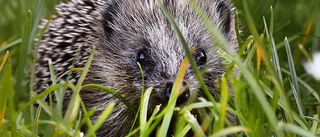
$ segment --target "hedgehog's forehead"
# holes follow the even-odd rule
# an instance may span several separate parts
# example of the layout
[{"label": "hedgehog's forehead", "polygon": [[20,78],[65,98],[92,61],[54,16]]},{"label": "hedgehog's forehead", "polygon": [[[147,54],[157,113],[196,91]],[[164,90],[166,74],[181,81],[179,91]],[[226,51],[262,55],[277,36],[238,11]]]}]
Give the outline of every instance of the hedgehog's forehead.
[{"label": "hedgehog's forehead", "polygon": [[[139,41],[144,41],[143,39],[150,42],[151,45],[162,46],[158,44],[168,44],[164,47],[172,46],[176,46],[176,42],[180,43],[172,26],[163,12],[160,8],[158,3],[154,0],[131,0],[129,1],[119,1],[117,14],[114,21],[114,30],[119,34],[118,37],[123,40],[130,39],[126,42],[135,42],[131,38],[139,39]],[[193,10],[188,4],[187,0],[179,0],[175,1],[169,0],[161,0],[165,6],[173,16],[185,39],[190,41],[189,46],[193,47],[194,41],[202,41],[210,36],[204,28],[203,24],[199,18]],[[211,7],[215,7],[213,4]]]}]

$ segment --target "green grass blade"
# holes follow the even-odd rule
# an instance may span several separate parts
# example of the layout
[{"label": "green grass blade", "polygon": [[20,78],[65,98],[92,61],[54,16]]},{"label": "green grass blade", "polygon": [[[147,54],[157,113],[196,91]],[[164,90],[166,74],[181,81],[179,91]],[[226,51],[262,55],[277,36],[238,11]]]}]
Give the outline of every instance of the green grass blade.
[{"label": "green grass blade", "polygon": [[150,95],[153,88],[151,87],[147,89],[143,97],[142,101],[142,105],[140,113],[140,131],[141,135],[144,129],[145,130],[146,125],[147,121],[147,119],[148,106]]},{"label": "green grass blade", "polygon": [[195,134],[195,136],[201,137],[205,137],[206,136],[201,128],[201,127],[194,116],[189,112],[191,111],[187,111],[183,114],[185,119],[188,123],[189,124],[191,125],[192,129]]},{"label": "green grass blade", "polygon": [[213,104],[216,104],[216,102],[206,86],[203,79],[199,73],[199,71],[196,64],[194,59],[188,47],[188,45],[185,39],[184,39],[182,34],[174,20],[172,16],[159,0],[157,0],[160,5],[161,8],[164,13],[170,22],[173,26],[175,31],[179,38],[179,40],[180,40],[189,60],[192,68],[195,74],[198,79],[199,83],[201,87],[204,91],[205,94],[208,98]]},{"label": "green grass blade", "polygon": [[90,137],[94,135],[95,133],[104,122],[112,111],[112,110],[115,105],[115,103],[114,102],[110,102],[107,107],[102,113],[95,123],[91,129],[89,129],[89,130],[85,136],[88,137]]},{"label": "green grass blade", "polygon": [[[214,99],[208,90],[204,83],[203,79],[200,74],[199,76],[199,71],[192,55],[190,51],[189,50],[187,43],[183,37],[183,36],[177,25],[174,20],[172,16],[159,0],[156,1],[159,3],[160,7],[170,22],[179,38],[181,43],[182,43],[184,49],[185,49],[188,59],[189,60],[184,59],[184,61],[182,63],[176,79],[173,86],[171,95],[169,99],[169,103],[167,104],[173,104],[170,106],[166,106],[170,108],[166,114],[165,113],[164,119],[162,123],[161,127],[158,133],[160,133],[159,137],[160,136],[166,136],[171,119],[173,111],[173,109],[175,105],[176,99],[175,100],[172,98],[176,98],[177,94],[177,91],[179,91],[184,75],[186,71],[187,65],[190,61],[190,63],[194,72],[197,77],[202,88],[209,99],[211,101],[215,104],[216,103]],[[184,69],[183,71],[180,69]],[[182,66],[184,65],[185,67]]]},{"label": "green grass blade", "polygon": [[21,106],[17,112],[17,113],[21,113],[23,111],[36,101],[42,97],[50,93],[59,88],[59,86],[62,86],[60,85],[55,85],[51,87],[50,87],[47,89],[43,91],[39,94],[34,97],[29,101]]},{"label": "green grass blade", "polygon": [[[146,124],[146,130],[143,130],[145,131],[141,134],[139,135],[142,137],[149,137],[151,133],[154,129],[157,124],[158,126],[159,121],[160,123],[161,118],[156,119],[156,113],[157,115],[160,110],[160,106],[162,105],[157,105],[148,121]],[[150,125],[155,124],[152,126]],[[158,121],[155,121],[156,120]]]},{"label": "green grass blade", "polygon": [[241,47],[239,51],[238,50],[238,55],[241,56],[245,50],[249,45],[251,43],[252,43],[254,37],[251,35],[246,39],[246,41],[244,43]]},{"label": "green grass blade", "polygon": [[252,132],[251,130],[245,127],[237,126],[232,126],[234,127],[229,127],[213,134],[214,135],[210,135],[210,137],[219,137],[229,135],[234,133],[241,132],[241,131],[244,132]]},{"label": "green grass blade", "polygon": [[271,15],[270,20],[270,34],[273,35],[274,27],[274,19],[273,8],[274,7],[270,6]]},{"label": "green grass blade", "polygon": [[[16,134],[16,124],[14,116],[16,114],[14,104],[14,90],[13,81],[12,70],[11,61],[8,61],[5,65],[3,71],[2,79],[0,85],[0,98],[1,96],[0,105],[0,128],[2,127],[1,125],[4,120],[5,114],[6,112],[9,117],[11,121],[11,125],[10,125],[12,129],[11,130],[12,136],[15,136]],[[9,114],[11,115],[8,115]]]},{"label": "green grass blade", "polygon": [[6,50],[7,49],[12,47],[22,42],[22,38],[18,38],[20,39],[17,39],[11,42],[0,48],[0,53]]},{"label": "green grass blade", "polygon": [[[288,38],[288,41],[291,42],[292,42],[298,39],[299,37],[300,39],[300,35],[296,34],[297,35],[294,35]],[[277,50],[285,46],[285,41],[283,41],[281,42],[277,44],[276,43],[276,48]]]},{"label": "green grass blade", "polygon": [[[90,119],[90,116],[92,116],[96,110],[96,108],[94,108],[88,111],[90,112],[87,112],[86,108],[82,100],[81,101],[81,105],[84,115],[83,119],[80,124],[80,125],[78,126],[82,126],[86,121],[89,129],[93,127],[92,123]],[[77,127],[79,128],[81,127]]]},{"label": "green grass blade", "polygon": [[291,52],[290,46],[287,38],[285,38],[285,43],[288,59],[289,65],[291,76],[292,86],[293,84],[292,88],[293,94],[295,99],[297,103],[298,108],[300,116],[303,117],[304,117],[303,109],[303,105],[302,105],[300,93],[299,86],[296,73],[293,59]]},{"label": "green grass blade", "polygon": [[84,69],[81,74],[79,78],[76,86],[73,92],[73,94],[70,101],[68,108],[65,115],[64,121],[64,125],[69,126],[75,119],[78,113],[80,105],[80,97],[79,93],[81,89],[84,79],[89,70],[90,65],[93,59],[94,54],[95,50],[95,46],[93,46],[92,49],[91,53],[85,65]]},{"label": "green grass blade", "polygon": [[33,13],[34,13],[32,20],[32,27],[29,39],[28,51],[30,51],[30,49],[32,49],[34,40],[33,40],[36,33],[36,31],[38,28],[38,27],[40,20],[40,15],[43,13],[44,9],[44,0],[37,0],[36,7]]},{"label": "green grass blade", "polygon": [[16,85],[15,99],[15,103],[17,106],[20,98],[20,97],[22,89],[22,81],[24,76],[24,72],[27,56],[27,55],[29,44],[31,29],[32,15],[31,11],[28,11],[27,16],[25,21],[24,32],[22,39],[22,45],[20,51],[19,59],[19,63],[17,71],[17,77],[16,75],[17,80]]},{"label": "green grass blade", "polygon": [[316,137],[316,136],[309,132],[305,130],[298,126],[291,124],[283,123],[279,123],[279,128],[283,128],[282,129],[290,132],[295,133],[301,136],[312,137]]},{"label": "green grass blade", "polygon": [[316,116],[315,114],[313,118],[315,119],[314,121],[313,119],[311,130],[310,128],[310,132],[313,134],[316,134],[316,131],[319,124],[319,121],[316,121],[319,120],[319,116],[317,113]]},{"label": "green grass blade", "polygon": [[[315,89],[313,88],[307,83],[301,79],[302,78],[297,77],[299,83],[307,89],[310,93],[308,94],[312,94],[316,99],[320,104],[320,99],[319,95]],[[281,67],[281,71],[285,73],[286,74],[290,75],[290,72],[282,68]],[[308,97],[307,95],[306,99]],[[303,99],[302,102],[304,101]]]},{"label": "green grass blade", "polygon": [[[274,40],[272,34],[273,29],[272,31],[271,29],[269,32],[265,17],[263,17],[264,24],[268,41],[269,43],[272,47],[272,61],[275,68],[276,72],[278,75],[280,82],[281,88],[280,86],[276,86],[274,89],[273,96],[271,103],[272,108],[274,112],[275,114],[276,112],[277,106],[280,95],[280,90],[284,89],[283,88],[282,74],[280,68],[279,60],[277,52],[275,48],[275,45]],[[267,134],[265,135],[269,136],[271,133],[271,128],[268,124],[267,130]],[[274,83],[278,85],[280,84],[276,83]],[[271,22],[272,24],[274,23],[272,22]],[[271,16],[273,16],[272,14]],[[272,18],[271,20],[273,20]],[[275,80],[274,82],[276,82]]]},{"label": "green grass blade", "polygon": [[100,89],[106,91],[111,94],[115,97],[121,100],[129,109],[129,110],[135,114],[137,113],[137,112],[133,106],[123,97],[117,92],[116,92],[113,90],[107,87],[97,84],[86,84],[88,85],[84,85],[82,88],[88,87],[92,87]]},{"label": "green grass blade", "polygon": [[220,104],[219,117],[217,127],[216,124],[214,129],[216,133],[217,132],[223,129],[225,125],[226,111],[228,100],[228,86],[227,81],[225,77],[222,77],[221,80],[221,86],[220,84],[221,90],[221,97]]},{"label": "green grass blade", "polygon": [[182,129],[179,134],[176,135],[176,137],[184,137],[188,135],[186,135],[191,128],[190,124],[189,124],[185,126],[186,127]]},{"label": "green grass blade", "polygon": [[[41,39],[43,34],[46,29],[47,29],[48,25],[51,21],[49,21],[41,31],[39,37],[38,36],[38,41],[34,52],[34,56],[32,64],[32,68],[30,77],[31,77],[30,83],[29,88],[30,86],[30,100],[33,97],[33,95],[32,97],[34,91],[33,88],[35,72],[37,57],[37,55]],[[32,124],[36,118],[33,118],[34,114],[33,113],[34,108],[33,105],[30,105],[30,112],[31,120]],[[33,134],[34,136],[38,134],[38,130],[35,128],[32,129],[34,134]],[[48,113],[48,110],[50,110],[50,109],[46,109]],[[31,36],[30,38],[32,38]],[[51,100],[50,102],[52,102]]]}]

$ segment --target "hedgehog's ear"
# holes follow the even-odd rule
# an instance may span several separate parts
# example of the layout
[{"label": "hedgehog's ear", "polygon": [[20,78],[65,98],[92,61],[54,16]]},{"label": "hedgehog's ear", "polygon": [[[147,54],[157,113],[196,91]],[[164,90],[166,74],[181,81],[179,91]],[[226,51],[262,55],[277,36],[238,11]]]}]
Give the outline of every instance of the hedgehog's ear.
[{"label": "hedgehog's ear", "polygon": [[117,9],[118,11],[118,7],[119,7],[117,2],[115,1],[111,1],[111,2],[106,5],[108,5],[104,10],[102,18],[103,22],[102,22],[105,34],[108,39],[113,32],[113,28],[110,26],[113,24],[114,18],[116,14]]},{"label": "hedgehog's ear", "polygon": [[232,18],[231,15],[232,15],[230,5],[228,2],[223,1],[219,1],[217,7],[217,9],[220,14],[220,19],[222,20],[221,25],[222,32],[226,35],[228,35],[230,33],[230,29],[232,24],[231,19]]}]

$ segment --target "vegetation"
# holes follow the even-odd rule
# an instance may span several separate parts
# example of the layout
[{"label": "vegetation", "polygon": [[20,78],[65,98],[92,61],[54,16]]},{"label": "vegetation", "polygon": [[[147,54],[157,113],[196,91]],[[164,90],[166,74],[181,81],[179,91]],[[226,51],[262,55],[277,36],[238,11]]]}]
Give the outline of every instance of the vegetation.
[{"label": "vegetation", "polygon": [[[170,14],[166,14],[176,31],[185,48],[187,55],[181,66],[179,73],[176,79],[168,105],[164,110],[160,111],[159,108],[155,108],[151,117],[147,119],[146,114],[149,96],[152,92],[152,87],[143,92],[143,96],[141,100],[141,109],[137,112],[140,126],[128,135],[138,133],[142,136],[149,136],[152,131],[157,128],[157,136],[166,136],[174,110],[181,115],[175,128],[175,136],[184,136],[190,129],[198,136],[223,136],[230,134],[238,136],[320,136],[319,118],[320,88],[319,81],[305,71],[304,63],[313,60],[311,55],[319,50],[320,30],[320,0],[311,0],[307,3],[303,0],[264,1],[250,0],[234,1],[237,14],[236,19],[239,19],[240,24],[236,23],[236,27],[240,26],[242,32],[238,36],[239,52],[230,51],[229,44],[201,11],[194,0],[190,0],[191,5],[205,23],[208,29],[212,34],[214,40],[219,42],[218,48],[223,60],[229,62],[226,66],[226,74],[220,79],[219,85],[221,100],[215,100],[209,96],[207,100],[203,99],[199,102],[189,104],[182,108],[174,107],[186,67],[190,63],[195,73],[200,74],[191,55],[193,49],[186,49],[187,45],[176,26]],[[90,86],[103,89],[107,92],[113,93],[112,89],[98,85],[81,85],[90,66],[90,62],[94,54],[94,47],[88,62],[82,70],[81,78],[75,85],[67,81],[57,81],[57,77],[52,77],[52,85],[48,85],[48,89],[39,94],[35,94],[32,87],[34,72],[36,60],[31,57],[31,49],[37,50],[39,43],[35,43],[34,38],[41,38],[43,32],[46,28],[38,29],[40,19],[54,14],[54,5],[59,1],[27,0],[0,0],[0,113],[0,136],[36,136],[40,135],[47,136],[81,136],[80,126],[87,122],[89,129],[85,136],[95,136],[95,132],[112,111],[114,104],[110,103],[97,121],[93,124],[89,119],[96,109],[86,109],[79,95],[81,88]],[[197,108],[207,108],[212,112],[206,116],[206,122],[198,123],[190,111]],[[65,115],[62,112],[62,104],[63,96],[67,87],[74,90],[73,95]],[[234,113],[238,119],[238,125],[231,125],[226,118],[227,111]],[[45,102],[45,98],[50,98],[53,91],[56,96],[56,105]],[[235,76],[231,75],[234,69],[237,69]],[[200,84],[202,77],[197,74]],[[202,89],[207,90],[202,81]],[[83,113],[77,110],[83,108]],[[53,67],[49,60],[49,67]],[[166,9],[162,7],[165,14]],[[32,105],[36,102],[38,106]]]}]

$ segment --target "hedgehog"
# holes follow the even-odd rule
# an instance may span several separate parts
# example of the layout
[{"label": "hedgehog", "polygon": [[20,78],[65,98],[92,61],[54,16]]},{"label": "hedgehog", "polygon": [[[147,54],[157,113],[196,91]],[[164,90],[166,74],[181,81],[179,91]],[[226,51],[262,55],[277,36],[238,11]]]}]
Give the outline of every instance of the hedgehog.
[{"label": "hedgehog", "polygon": [[[92,50],[92,45],[97,48],[88,74],[84,80],[84,84],[99,84],[111,88],[125,98],[138,110],[140,104],[142,85],[142,76],[138,63],[140,64],[144,74],[144,88],[153,87],[149,102],[150,112],[159,104],[165,106],[169,99],[172,87],[180,65],[186,54],[173,27],[161,9],[157,0],[71,0],[70,2],[57,4],[56,9],[58,14],[52,17],[52,21],[44,34],[39,48],[35,82],[34,86],[37,92],[43,91],[51,81],[47,60],[52,60],[56,77],[69,70],[76,54],[78,47],[82,46],[74,66],[80,68],[84,66]],[[222,62],[214,47],[216,43],[211,41],[211,35],[205,27],[204,23],[188,3],[188,0],[160,0],[172,15],[188,44],[189,48],[195,48],[193,56],[200,71],[211,69],[202,74],[204,81],[210,92],[218,100],[219,95],[215,81],[219,79],[225,72]],[[91,119],[96,120],[102,112],[111,101],[116,102],[113,111],[97,132],[97,136],[124,136],[128,134],[134,120],[135,116],[120,99],[105,91],[93,88],[85,88],[80,91],[80,95],[87,109],[97,107],[96,111]],[[197,0],[213,23],[233,46],[237,50],[233,8],[229,0]],[[185,104],[196,91],[196,97],[206,97],[189,64],[182,85],[189,85],[178,98],[177,105]],[[81,73],[74,71],[71,75],[70,81],[76,83]],[[66,107],[73,91],[67,90],[64,104]],[[229,120],[235,122],[235,117],[229,114]]]}]

